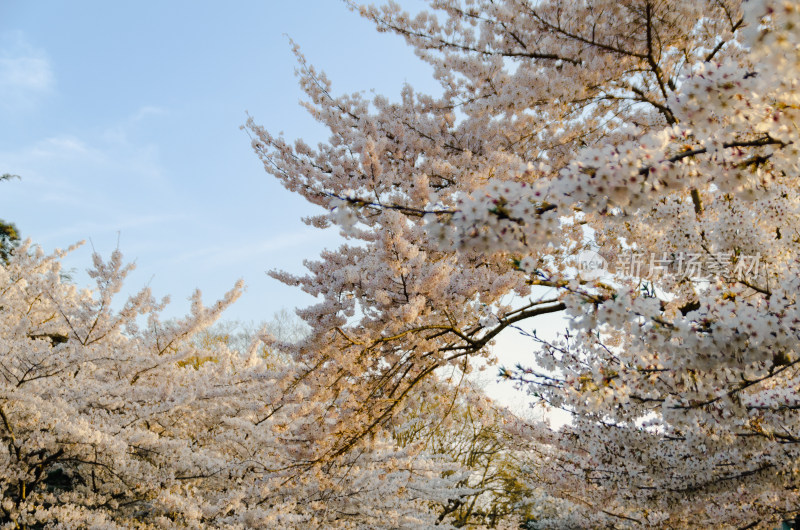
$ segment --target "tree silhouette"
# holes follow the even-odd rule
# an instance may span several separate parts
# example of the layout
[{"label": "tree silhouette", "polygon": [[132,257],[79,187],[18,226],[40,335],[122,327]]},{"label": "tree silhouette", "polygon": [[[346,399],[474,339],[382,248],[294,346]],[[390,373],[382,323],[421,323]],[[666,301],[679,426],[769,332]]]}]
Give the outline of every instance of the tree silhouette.
[{"label": "tree silhouette", "polygon": [[[16,247],[20,239],[18,229],[14,224],[1,219],[0,220],[0,260],[7,263],[10,252]],[[19,178],[19,176],[7,173],[0,175],[0,181],[9,180],[15,178]]]}]

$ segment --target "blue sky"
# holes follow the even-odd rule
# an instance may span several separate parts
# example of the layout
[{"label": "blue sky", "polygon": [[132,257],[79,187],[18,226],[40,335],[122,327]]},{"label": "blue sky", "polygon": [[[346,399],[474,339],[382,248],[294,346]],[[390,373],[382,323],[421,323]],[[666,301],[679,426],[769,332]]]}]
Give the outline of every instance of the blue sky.
[{"label": "blue sky", "polygon": [[[299,219],[316,210],[278,185],[263,169],[241,127],[248,112],[268,129],[316,143],[327,136],[297,103],[302,96],[293,73],[296,65],[287,37],[296,40],[311,63],[329,73],[337,93],[371,89],[396,98],[405,80],[426,91],[437,90],[429,70],[397,36],[384,34],[336,0],[201,2],[16,1],[0,2],[0,172],[18,173],[23,179],[0,185],[0,218],[15,222],[22,233],[47,249],[67,246],[80,240],[92,241],[67,259],[67,266],[82,272],[89,264],[92,247],[106,257],[117,245],[138,267],[127,282],[130,291],[149,284],[157,296],[172,295],[171,315],[181,315],[187,308],[186,298],[199,286],[210,303],[242,277],[248,286],[245,296],[226,313],[228,318],[249,321],[267,320],[279,309],[307,305],[313,299],[266,276],[267,269],[302,270],[302,262],[339,243],[335,233],[309,229]],[[414,12],[422,4],[415,0],[402,3]]]}]

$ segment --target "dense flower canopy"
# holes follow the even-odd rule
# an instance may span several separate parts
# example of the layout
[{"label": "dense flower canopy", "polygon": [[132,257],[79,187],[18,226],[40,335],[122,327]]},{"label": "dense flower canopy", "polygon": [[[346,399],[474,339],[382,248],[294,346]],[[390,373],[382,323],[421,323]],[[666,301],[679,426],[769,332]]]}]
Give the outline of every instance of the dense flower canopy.
[{"label": "dense flower canopy", "polygon": [[[318,395],[339,403],[316,450],[320,461],[341,454],[370,434],[386,428],[418,385],[446,368],[465,373],[491,355],[492,340],[509,327],[535,328],[538,316],[559,312],[569,319],[569,330],[552,343],[530,334],[537,351],[529,366],[503,373],[530,389],[533,398],[570,411],[574,422],[558,434],[534,427],[523,436],[552,452],[538,479],[570,505],[571,522],[553,520],[551,525],[768,526],[799,513],[798,483],[800,316],[797,312],[800,179],[798,156],[800,5],[794,1],[524,0],[430,0],[432,12],[411,16],[393,2],[381,7],[350,5],[385,31],[399,33],[433,69],[444,90],[440,98],[417,93],[407,85],[399,102],[358,94],[335,96],[329,80],[298,55],[308,111],[330,129],[330,140],[314,148],[301,141],[290,143],[249,121],[254,146],[268,170],[289,188],[329,211],[307,222],[320,227],[336,223],[353,242],[323,254],[304,277],[276,271],[275,276],[321,299],[300,313],[314,331],[296,353]],[[580,261],[587,251],[612,267],[588,274]]]},{"label": "dense flower canopy", "polygon": [[[301,382],[285,387],[297,372],[290,358],[277,354],[272,339],[259,333],[244,352],[229,348],[226,339],[203,333],[241,293],[240,284],[213,306],[204,308],[198,292],[193,296],[191,314],[182,320],[162,321],[158,316],[166,301],[156,302],[146,288],[115,309],[113,299],[129,270],[117,251],[107,263],[97,256],[90,274],[98,284],[92,289],[80,289],[62,278],[59,252],[48,256],[28,242],[16,250],[7,264],[0,264],[0,441],[0,527],[5,528],[287,528],[310,527],[343,528],[390,527],[423,528],[448,521],[442,507],[450,502],[483,495],[486,488],[470,479],[472,468],[454,452],[428,451],[419,436],[378,435],[355,451],[327,461],[325,466],[309,466],[309,443],[317,434],[316,417],[330,404],[308,400],[311,390]],[[407,432],[421,412],[396,425]],[[435,417],[435,406],[426,415]]]}]

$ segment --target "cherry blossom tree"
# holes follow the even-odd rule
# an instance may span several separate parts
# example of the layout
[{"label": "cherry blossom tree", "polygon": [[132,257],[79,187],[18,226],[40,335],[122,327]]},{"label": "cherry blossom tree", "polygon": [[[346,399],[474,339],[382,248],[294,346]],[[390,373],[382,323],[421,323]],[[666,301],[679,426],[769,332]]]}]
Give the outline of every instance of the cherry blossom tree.
[{"label": "cherry blossom tree", "polygon": [[[530,365],[502,372],[540,400],[573,413],[572,424],[555,433],[536,425],[518,429],[542,464],[532,473],[549,494],[540,507],[552,506],[541,526],[679,526],[768,527],[800,513],[798,457],[800,435],[798,273],[799,157],[797,80],[800,76],[800,4],[790,0],[659,0],[430,0],[431,11],[412,16],[392,2],[382,7],[350,5],[383,31],[399,33],[434,70],[442,96],[421,95],[406,85],[398,102],[357,94],[336,96],[327,77],[306,62],[298,48],[299,76],[309,112],[330,130],[330,140],[317,146],[288,141],[249,120],[247,127],[266,169],[287,187],[327,211],[306,221],[315,227],[338,225],[350,242],[309,263],[306,276],[275,271],[273,276],[320,299],[300,313],[313,331],[295,351],[311,393],[338,406],[324,414],[324,430],[313,450],[316,462],[331,460],[390,428],[416,390],[446,369],[466,373],[495,360],[490,347],[500,333],[515,327],[529,334],[534,351]],[[543,314],[562,314],[569,326],[557,341],[545,341],[533,332]],[[581,269],[581,256],[590,250],[614,266],[598,274]]]},{"label": "cherry blossom tree", "polygon": [[94,289],[82,289],[62,279],[59,250],[50,256],[25,241],[0,268],[0,527],[6,528],[377,528],[427,528],[440,521],[435,507],[473,492],[460,484],[465,472],[452,460],[425,450],[417,441],[400,447],[392,437],[379,435],[323,463],[316,463],[311,445],[319,433],[317,419],[336,403],[309,399],[316,394],[298,376],[298,368],[288,356],[270,357],[272,338],[258,333],[243,352],[229,347],[226,339],[212,339],[205,331],[241,293],[241,283],[210,307],[203,306],[199,291],[191,297],[191,313],[182,320],[162,320],[159,315],[168,300],[156,301],[147,288],[122,303],[113,301],[130,269],[115,251],[108,262],[95,255],[90,275],[96,282]]}]

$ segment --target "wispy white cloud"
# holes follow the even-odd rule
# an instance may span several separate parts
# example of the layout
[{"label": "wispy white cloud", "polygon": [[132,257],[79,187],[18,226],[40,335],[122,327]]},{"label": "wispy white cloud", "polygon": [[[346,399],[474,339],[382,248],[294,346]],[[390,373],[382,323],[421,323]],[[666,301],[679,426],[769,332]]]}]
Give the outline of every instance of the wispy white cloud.
[{"label": "wispy white cloud", "polygon": [[[122,179],[126,177],[151,186],[158,186],[162,182],[164,170],[161,164],[158,145],[150,142],[139,142],[132,140],[126,135],[124,126],[112,125],[102,135],[84,138],[69,134],[50,136],[13,150],[0,150],[0,167],[23,176],[26,184],[42,186],[47,185],[49,193],[107,186],[109,179]],[[115,136],[108,132],[113,129],[120,131]]]},{"label": "wispy white cloud", "polygon": [[166,109],[156,106],[149,105],[145,105],[138,109],[138,110],[131,118],[131,122],[138,122],[150,116],[155,116],[162,115],[167,113]]},{"label": "wispy white cloud", "polygon": [[87,237],[86,234],[105,235],[112,233],[145,227],[160,226],[186,220],[189,216],[182,214],[151,214],[138,216],[134,215],[124,215],[98,222],[84,221],[68,225],[46,233],[43,239],[46,241],[53,240],[73,239],[83,237]]},{"label": "wispy white cloud", "polygon": [[[76,157],[77,156],[84,157],[92,154],[93,150],[82,140],[74,136],[68,135],[45,138],[30,148],[30,154],[35,157],[58,158]],[[99,153],[94,153],[95,158]]]},{"label": "wispy white cloud", "polygon": [[107,127],[101,137],[107,142],[123,146],[129,146],[133,143],[131,139],[131,133],[136,131],[147,120],[152,117],[162,116],[169,113],[165,108],[151,105],[144,105],[122,120]]},{"label": "wispy white cloud", "polygon": [[25,234],[34,236],[40,243],[61,245],[80,239],[121,231],[129,233],[157,226],[171,226],[184,222],[185,216],[165,175],[157,143],[124,134],[125,126],[137,117],[157,113],[154,109],[140,110],[117,123],[109,124],[108,129],[118,127],[121,132],[117,138],[110,138],[104,132],[92,134],[57,134],[9,149],[0,148],[0,168],[23,177],[2,187],[3,215],[15,221]]},{"label": "wispy white cloud", "polygon": [[249,262],[256,258],[305,245],[320,237],[320,233],[311,230],[301,232],[284,234],[260,241],[238,244],[208,246],[181,254],[169,260],[169,264],[180,264],[188,262],[199,264],[209,268],[214,268]]},{"label": "wispy white cloud", "polygon": [[0,35],[0,105],[6,110],[29,110],[36,107],[44,97],[53,92],[55,88],[55,77],[50,60],[44,51],[35,48],[26,41],[23,34],[15,32],[13,33]]}]

